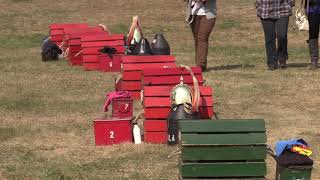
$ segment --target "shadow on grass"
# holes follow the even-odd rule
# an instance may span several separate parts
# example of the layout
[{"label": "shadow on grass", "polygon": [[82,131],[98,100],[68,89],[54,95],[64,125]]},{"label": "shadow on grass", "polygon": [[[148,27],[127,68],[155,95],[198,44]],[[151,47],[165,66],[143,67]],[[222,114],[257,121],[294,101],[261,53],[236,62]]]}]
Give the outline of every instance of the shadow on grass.
[{"label": "shadow on grass", "polygon": [[288,63],[287,66],[289,68],[303,68],[308,67],[310,63]]},{"label": "shadow on grass", "polygon": [[229,65],[224,65],[212,67],[208,67],[207,70],[207,71],[211,71],[226,70],[230,70],[242,68],[246,69],[250,68],[254,68],[255,66],[256,65],[244,64],[229,64],[231,65],[227,64]]}]

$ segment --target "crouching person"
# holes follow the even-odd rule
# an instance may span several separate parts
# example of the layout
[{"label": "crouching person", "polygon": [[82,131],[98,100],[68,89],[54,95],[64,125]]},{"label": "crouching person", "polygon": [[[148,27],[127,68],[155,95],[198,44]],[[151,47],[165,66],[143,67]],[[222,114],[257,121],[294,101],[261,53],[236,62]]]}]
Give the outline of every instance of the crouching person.
[{"label": "crouching person", "polygon": [[292,14],[292,8],[295,4],[295,0],[256,0],[255,4],[257,11],[257,16],[260,17],[262,25],[264,31],[265,41],[265,45],[267,57],[267,65],[269,70],[274,70],[278,68],[284,68],[287,66],[288,54],[287,47],[288,43],[287,34],[288,30],[289,18]]},{"label": "crouching person", "polygon": [[308,16],[309,26],[309,38],[308,42],[310,55],[311,60],[310,69],[315,69],[319,67],[318,65],[319,57],[319,34],[320,14],[320,0],[309,0],[309,4],[306,4],[306,12]]}]

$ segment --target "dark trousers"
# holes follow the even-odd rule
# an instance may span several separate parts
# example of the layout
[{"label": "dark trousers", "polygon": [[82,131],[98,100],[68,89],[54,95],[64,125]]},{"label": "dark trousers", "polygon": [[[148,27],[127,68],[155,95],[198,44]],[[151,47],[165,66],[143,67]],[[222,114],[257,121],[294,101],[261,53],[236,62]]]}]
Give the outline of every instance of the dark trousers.
[{"label": "dark trousers", "polygon": [[201,67],[203,71],[204,69],[205,71],[207,64],[208,44],[209,37],[212,30],[215,24],[216,19],[215,18],[209,19],[207,19],[205,15],[201,16],[199,16],[195,15],[193,22],[190,25],[194,37],[195,47],[195,59],[196,65]]},{"label": "dark trousers", "polygon": [[[279,61],[286,61],[288,58],[287,46],[288,42],[287,35],[288,29],[289,17],[281,17],[283,18],[275,19],[261,19],[265,37],[265,45],[267,57],[267,63],[268,67],[277,67]],[[277,40],[277,44],[276,46],[276,42]]]},{"label": "dark trousers", "polygon": [[309,39],[318,39],[319,37],[319,32],[320,18],[320,14],[316,14],[316,13],[314,14],[310,14],[308,15],[309,27]]}]

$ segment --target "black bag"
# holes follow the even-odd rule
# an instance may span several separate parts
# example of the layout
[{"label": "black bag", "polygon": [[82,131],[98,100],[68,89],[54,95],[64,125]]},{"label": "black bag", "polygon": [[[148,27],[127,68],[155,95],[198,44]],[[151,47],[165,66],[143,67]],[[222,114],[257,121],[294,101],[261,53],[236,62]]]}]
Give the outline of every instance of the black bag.
[{"label": "black bag", "polygon": [[42,61],[55,60],[57,60],[60,53],[61,54],[62,54],[62,50],[54,43],[51,41],[50,37],[48,37],[42,41],[41,53],[42,57]]},{"label": "black bag", "polygon": [[152,51],[151,50],[150,45],[147,39],[143,38],[142,38],[140,42],[137,45],[134,50],[134,55],[152,55]]},{"label": "black bag", "polygon": [[129,44],[128,46],[127,53],[125,54],[130,55],[134,55],[135,48],[139,45],[138,44],[134,39],[134,43],[133,44]]},{"label": "black bag", "polygon": [[276,159],[278,164],[282,166],[287,167],[296,165],[305,166],[312,166],[314,161],[307,156],[301,155],[297,153],[291,152],[287,150],[286,150]]},{"label": "black bag", "polygon": [[179,141],[179,130],[178,121],[181,120],[185,120],[200,119],[199,114],[191,114],[185,111],[185,105],[183,104],[181,104],[171,108],[168,119],[168,144],[170,145],[174,145],[178,143]]},{"label": "black bag", "polygon": [[152,42],[151,46],[153,55],[170,55],[170,47],[168,43],[164,37],[163,34],[159,33],[160,34],[156,34],[153,41]]},{"label": "black bag", "polygon": [[113,55],[117,53],[117,50],[115,48],[107,46],[104,47],[98,51],[105,54],[108,54],[111,59]]}]

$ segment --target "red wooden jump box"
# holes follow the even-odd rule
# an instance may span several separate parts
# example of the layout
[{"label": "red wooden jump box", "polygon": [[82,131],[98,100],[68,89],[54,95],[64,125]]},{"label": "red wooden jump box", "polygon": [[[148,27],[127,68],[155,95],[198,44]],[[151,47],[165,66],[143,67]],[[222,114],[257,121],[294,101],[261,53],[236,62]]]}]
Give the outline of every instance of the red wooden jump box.
[{"label": "red wooden jump box", "polygon": [[176,67],[175,62],[175,58],[174,56],[166,55],[157,55],[153,56],[122,56],[122,67],[121,71],[123,75],[122,79],[116,83],[119,83],[115,85],[117,91],[121,90],[124,91],[129,91],[135,100],[140,98],[140,92],[143,88],[142,77],[142,71],[146,69],[153,68],[159,69],[166,68],[171,68]]},{"label": "red wooden jump box", "polygon": [[117,65],[112,68],[110,68],[110,62],[109,63],[108,61],[106,65],[106,60],[100,64],[100,61],[99,56],[101,53],[99,50],[107,46],[114,48],[117,50],[116,54],[124,54],[125,51],[124,46],[124,35],[122,34],[113,34],[109,35],[108,34],[104,35],[89,35],[81,36],[81,47],[83,51],[83,65],[85,70],[101,70],[101,66],[102,67],[102,71],[106,71],[108,70],[113,71],[117,70],[118,72],[119,68],[118,65]]},{"label": "red wooden jump box", "polygon": [[94,120],[93,122],[95,137],[95,144],[98,145],[107,145],[118,144],[127,142],[131,142],[133,141],[132,134],[132,127],[131,120],[130,120],[111,119],[113,120]]},{"label": "red wooden jump box", "polygon": [[115,98],[113,99],[112,100],[112,117],[114,118],[127,119],[131,119],[133,116],[133,99],[131,98]]},{"label": "red wooden jump box", "polygon": [[167,126],[167,120],[145,120],[144,123],[144,141],[147,143],[152,143],[163,144],[167,143],[168,139]]},{"label": "red wooden jump box", "polygon": [[121,56],[123,55],[114,55],[110,57],[108,54],[103,54],[105,53],[98,55],[99,62],[99,66],[101,71],[106,72],[120,72],[121,68]]},{"label": "red wooden jump box", "polygon": [[167,143],[168,141],[168,135],[167,131],[160,132],[146,131],[144,135],[144,142],[148,143],[163,144]]},{"label": "red wooden jump box", "polygon": [[49,25],[49,32],[51,39],[51,41],[55,42],[58,46],[60,46],[63,40],[64,33],[64,29],[67,28],[87,28],[88,26],[89,25],[85,23],[69,24],[54,23]]}]

